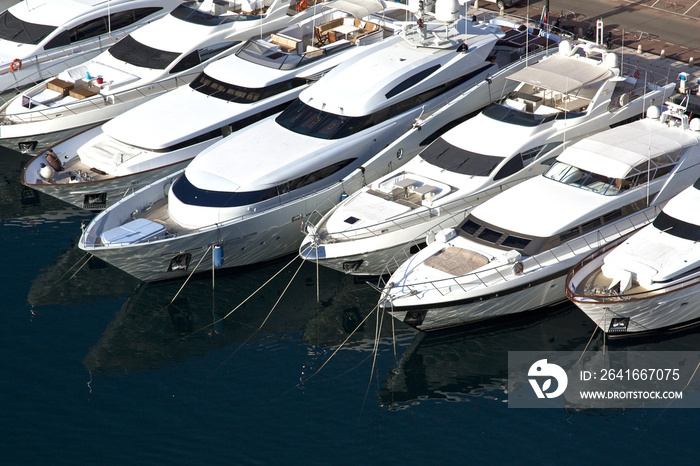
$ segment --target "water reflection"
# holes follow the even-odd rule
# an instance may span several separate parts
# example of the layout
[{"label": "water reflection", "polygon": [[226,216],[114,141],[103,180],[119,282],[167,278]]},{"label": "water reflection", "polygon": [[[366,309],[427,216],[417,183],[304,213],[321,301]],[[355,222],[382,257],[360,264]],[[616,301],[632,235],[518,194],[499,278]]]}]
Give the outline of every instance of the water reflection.
[{"label": "water reflection", "polygon": [[[315,266],[289,258],[245,271],[217,271],[213,279],[208,273],[190,279],[180,293],[184,280],[139,284],[82,362],[92,373],[147,370],[182,361],[221,348],[235,349],[240,345],[261,345],[263,349],[273,351],[278,340],[292,340],[308,347],[310,354],[324,354],[332,347],[342,344],[355,329],[357,320],[367,315],[376,302],[376,293],[366,284],[334,271],[323,270],[318,289]],[[374,340],[375,327],[373,321],[360,327],[345,345],[349,348],[369,348]],[[263,287],[257,294],[253,293],[284,267],[282,272]],[[413,330],[403,325],[403,331],[413,335]],[[317,290],[320,300],[317,305]]]},{"label": "water reflection", "polygon": [[68,249],[57,255],[52,265],[43,268],[33,280],[28,295],[27,300],[32,307],[52,305],[65,306],[81,302],[92,301],[98,298],[105,298],[129,295],[136,288],[140,282],[131,276],[95,257],[79,249],[77,236]]},{"label": "water reflection", "polygon": [[489,398],[501,402],[507,402],[508,351],[595,351],[599,352],[662,351],[696,351],[700,346],[700,326],[691,327],[682,331],[639,338],[610,340],[604,338],[587,316],[570,303],[560,306],[529,314],[517,320],[509,319],[498,320],[465,330],[425,334],[419,334],[387,381],[380,395],[380,403],[388,409],[404,409],[426,400],[467,401],[476,397]]},{"label": "water reflection", "polygon": [[420,335],[394,370],[380,396],[381,404],[390,409],[402,409],[426,400],[464,401],[474,397],[487,397],[501,401],[507,400],[508,351],[575,351],[584,349],[595,350],[600,346],[600,340],[595,338],[588,343],[595,326],[576,306],[568,305],[526,314],[522,317],[497,319],[465,330],[447,331]]}]

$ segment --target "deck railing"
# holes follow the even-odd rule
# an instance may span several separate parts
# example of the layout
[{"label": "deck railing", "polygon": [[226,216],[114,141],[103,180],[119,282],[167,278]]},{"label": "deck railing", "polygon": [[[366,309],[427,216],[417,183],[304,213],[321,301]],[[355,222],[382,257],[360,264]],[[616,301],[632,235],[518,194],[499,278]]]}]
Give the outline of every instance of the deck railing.
[{"label": "deck railing", "polygon": [[466,292],[478,287],[491,287],[512,280],[520,279],[522,276],[540,271],[552,265],[571,261],[590,253],[621,237],[625,236],[652,222],[660,210],[660,207],[650,207],[594,231],[578,237],[551,249],[532,256],[528,256],[522,260],[523,270],[522,274],[513,273],[513,264],[500,262],[494,267],[469,273],[461,276],[453,277],[407,285],[403,284],[387,283],[384,278],[380,278],[380,286],[383,286],[385,295],[389,297],[394,289],[401,289],[401,295],[397,297],[413,294],[423,298],[431,290],[438,291],[443,297],[449,294],[456,288]]}]

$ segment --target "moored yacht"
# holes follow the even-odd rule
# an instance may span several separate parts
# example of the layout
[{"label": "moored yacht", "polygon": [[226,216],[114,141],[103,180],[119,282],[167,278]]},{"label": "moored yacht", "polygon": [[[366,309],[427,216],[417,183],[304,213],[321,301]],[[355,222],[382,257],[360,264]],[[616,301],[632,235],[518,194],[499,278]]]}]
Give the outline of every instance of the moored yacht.
[{"label": "moored yacht", "polygon": [[337,181],[360,166],[400,134],[407,130],[418,116],[483,80],[496,66],[487,60],[501,31],[492,26],[460,20],[456,3],[437,4],[435,21],[417,11],[417,24],[408,25],[398,34],[371,46],[361,54],[340,64],[306,90],[281,114],[261,121],[205,149],[184,170],[151,184],[99,214],[82,233],[80,247],[143,280],[156,280],[188,274],[216,245],[226,252],[217,262],[223,267],[242,266],[275,258],[296,251],[302,236],[299,222],[330,196],[340,196],[343,187]]},{"label": "moored yacht", "polygon": [[[401,27],[382,14],[386,4],[381,0],[343,0],[326,5],[320,13],[270,35],[265,39],[250,39],[235,54],[213,62],[190,84],[159,96],[120,115],[101,126],[75,136],[32,159],[23,170],[22,182],[28,186],[83,208],[99,210],[115,203],[129,192],[182,168],[197,154],[224,137],[268,116],[279,113],[306,88],[333,67],[359,53],[367,46],[383,40],[392,35]],[[346,23],[359,26],[351,39],[323,40],[323,35]]]},{"label": "moored yacht", "polygon": [[214,2],[207,0],[180,5],[163,18],[136,30],[95,58],[72,67],[22,92],[0,108],[0,145],[28,153],[35,153],[88,128],[99,124],[158,95],[189,83],[211,62],[234,52],[241,42],[255,36],[265,36],[311,14],[317,7],[310,7],[299,11],[291,7],[290,0],[242,0]]},{"label": "moored yacht", "polygon": [[544,174],[521,183],[475,207],[458,227],[439,231],[432,243],[403,263],[385,283],[379,305],[396,318],[421,330],[427,331],[465,324],[498,316],[533,310],[565,300],[564,284],[567,273],[584,257],[612,242],[650,223],[668,200],[694,182],[700,174],[700,133],[689,129],[687,116],[671,103],[661,115],[658,107],[650,107],[647,118],[592,135],[568,147]]},{"label": "moored yacht", "polygon": [[675,83],[666,83],[664,75],[659,81],[636,79],[633,74],[640,69],[631,66],[624,74],[616,54],[586,40],[573,44],[565,39],[559,45],[558,53],[540,59],[531,56],[528,66],[505,76],[515,89],[476,115],[448,131],[402,167],[364,187],[336,206],[319,220],[307,222],[307,235],[300,248],[301,257],[338,270],[359,275],[377,275],[393,272],[409,255],[424,245],[424,238],[446,228],[454,227],[467,216],[469,209],[513,185],[544,172],[565,147],[586,136],[630,120],[641,118],[648,107],[665,101],[674,91]]},{"label": "moored yacht", "polygon": [[41,81],[47,76],[53,76],[70,67],[91,59],[135,29],[166,14],[183,0],[101,0],[42,0],[38,1],[25,1],[0,12],[0,93],[25,87]]},{"label": "moored yacht", "polygon": [[[660,331],[677,330],[682,327],[695,324],[700,318],[700,221],[698,215],[700,204],[700,179],[691,186],[670,200],[652,223],[614,247],[583,261],[567,277],[566,294],[601,330],[612,337],[641,335]],[[700,119],[694,119],[695,130],[700,132]]]}]

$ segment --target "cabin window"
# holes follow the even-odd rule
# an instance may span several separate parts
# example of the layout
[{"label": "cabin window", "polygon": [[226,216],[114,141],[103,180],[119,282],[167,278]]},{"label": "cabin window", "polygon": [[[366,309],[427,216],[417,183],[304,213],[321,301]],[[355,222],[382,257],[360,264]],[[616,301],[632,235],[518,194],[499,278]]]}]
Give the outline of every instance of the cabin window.
[{"label": "cabin window", "polygon": [[512,235],[508,235],[505,240],[501,244],[502,246],[514,249],[522,250],[530,244],[531,240],[524,238]]},{"label": "cabin window", "polygon": [[476,232],[480,227],[481,226],[470,219],[468,219],[460,226],[461,230],[470,235],[474,235]]},{"label": "cabin window", "polygon": [[478,236],[478,238],[490,243],[496,243],[500,239],[503,234],[502,233],[488,228],[484,228]]},{"label": "cabin window", "polygon": [[431,67],[417,73],[411,76],[396,86],[385,94],[385,98],[389,99],[397,95],[418,83],[439,69],[441,65],[436,65]]},{"label": "cabin window", "polygon": [[14,16],[9,10],[0,13],[0,39],[2,39],[17,43],[36,45],[58,28],[55,26],[35,24],[23,21]]},{"label": "cabin window", "polygon": [[260,18],[260,15],[223,15],[215,16],[202,11],[191,8],[186,5],[180,5],[173,10],[170,14],[174,17],[189,23],[207,26],[216,26],[230,22],[251,20]]},{"label": "cabin window", "polygon": [[292,104],[276,119],[277,123],[289,130],[300,134],[323,139],[338,139],[346,137],[378,124],[412,109],[466,82],[478,74],[490,68],[492,65],[487,65],[452,81],[436,87],[365,116],[351,117],[333,114],[309,106],[298,99]]},{"label": "cabin window", "polygon": [[149,8],[142,8],[114,13],[110,15],[110,29],[113,31],[127,27],[153,14],[162,10],[162,8],[156,7],[151,7]]},{"label": "cabin window", "polygon": [[71,42],[76,42],[108,33],[107,18],[106,16],[91,20],[76,27],[69,30]]},{"label": "cabin window", "polygon": [[62,31],[54,37],[49,41],[47,43],[44,48],[48,50],[59,47],[64,47],[70,45],[71,40],[70,36],[69,31]]},{"label": "cabin window", "polygon": [[195,90],[204,94],[230,102],[241,103],[253,103],[263,99],[271,97],[306,84],[306,80],[301,78],[294,78],[267,86],[262,88],[250,88],[239,86],[215,79],[203,72],[190,83],[190,87]]},{"label": "cabin window", "polygon": [[172,188],[173,193],[181,202],[191,205],[222,208],[239,207],[257,203],[277,197],[283,194],[309,185],[333,175],[349,165],[357,159],[352,158],[341,161],[273,187],[255,191],[241,192],[234,192],[212,191],[196,187],[190,183],[185,174],[176,180]]},{"label": "cabin window", "polygon": [[141,43],[136,40],[130,35],[128,35],[108,49],[109,53],[117,59],[138,67],[154,69],[164,69],[177,58],[180,54],[176,52],[172,52],[156,49]]}]

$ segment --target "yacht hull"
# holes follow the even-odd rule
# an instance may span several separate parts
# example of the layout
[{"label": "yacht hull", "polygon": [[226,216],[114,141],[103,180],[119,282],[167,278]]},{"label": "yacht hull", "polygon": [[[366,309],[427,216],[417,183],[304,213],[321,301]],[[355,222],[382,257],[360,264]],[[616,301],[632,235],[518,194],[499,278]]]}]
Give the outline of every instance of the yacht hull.
[{"label": "yacht hull", "polygon": [[5,136],[8,132],[12,132],[6,130],[12,126],[0,126],[0,146],[26,154],[34,153],[38,153],[59,143],[102,123],[103,122],[92,122],[84,125],[51,132],[28,135],[19,135],[15,137]]},{"label": "yacht hull", "polygon": [[[35,116],[36,121],[16,122],[12,124],[0,126],[0,146],[19,151],[18,143],[37,143],[32,145],[38,150],[43,150],[91,126],[99,125],[133,108],[183,84],[188,84],[195,75],[189,75],[186,80],[181,78],[172,83],[158,83],[150,86],[146,89],[136,89],[121,97],[119,101],[114,100],[109,96],[98,95],[75,104],[67,104],[64,108],[50,109]],[[33,115],[29,114],[28,119]]]},{"label": "yacht hull", "polygon": [[[661,284],[655,289],[630,291],[613,295],[609,294],[595,294],[589,291],[594,282],[594,277],[602,277],[600,270],[607,253],[596,257],[578,267],[568,276],[566,288],[567,297],[589,317],[600,329],[611,337],[623,337],[675,329],[696,323],[700,317],[700,278],[695,275],[682,280]],[[585,295],[580,292],[581,288],[586,288]]]},{"label": "yacht hull", "polygon": [[[84,232],[79,243],[81,248],[104,260],[143,281],[156,281],[187,276],[195,271],[206,271],[212,267],[212,245],[221,245],[224,252],[221,268],[241,267],[267,261],[296,252],[303,237],[301,220],[310,212],[321,207],[328,197],[340,196],[343,188],[339,185],[281,205],[277,207],[197,230],[178,231],[175,236],[154,241],[131,244],[104,246],[99,238],[101,234],[128,221],[135,210],[147,218],[149,209],[155,210],[165,202],[171,184],[183,171],[179,171],[144,188],[135,195],[129,195],[106,212],[95,218]],[[173,259],[181,259],[186,256],[187,265],[183,267],[173,267]]]},{"label": "yacht hull", "polygon": [[[674,292],[661,294],[656,297],[638,300],[598,303],[592,300],[577,300],[575,303],[599,328],[612,337],[622,336],[666,329],[673,329],[679,326],[691,323],[700,319],[700,284],[687,288],[682,288]],[[617,324],[612,325],[614,319]]]},{"label": "yacht hull", "polygon": [[394,317],[422,331],[430,331],[472,323],[495,317],[525,312],[556,304],[566,300],[566,278],[570,270],[586,256],[639,229],[651,222],[657,213],[657,208],[651,207],[582,237],[563,244],[556,250],[545,252],[522,260],[522,273],[512,264],[499,265],[479,273],[475,273],[463,278],[457,277],[451,280],[444,280],[436,287],[434,281],[429,288],[389,284],[380,299],[380,306]]}]

